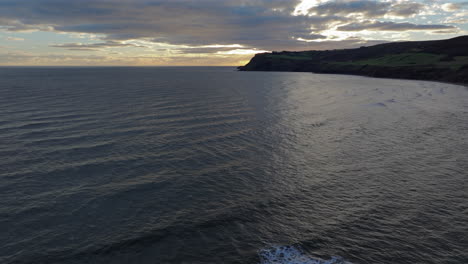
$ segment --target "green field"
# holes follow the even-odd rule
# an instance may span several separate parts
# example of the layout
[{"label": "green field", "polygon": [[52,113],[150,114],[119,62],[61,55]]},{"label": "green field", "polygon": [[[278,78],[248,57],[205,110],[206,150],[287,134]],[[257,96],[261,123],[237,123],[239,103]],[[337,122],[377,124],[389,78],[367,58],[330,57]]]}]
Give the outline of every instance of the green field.
[{"label": "green field", "polygon": [[280,54],[282,55],[272,54],[268,54],[267,56],[268,58],[277,59],[295,60],[309,60],[312,58],[306,55],[287,55]]},{"label": "green field", "polygon": [[[390,54],[375,58],[361,60],[337,62],[332,61],[328,63],[343,65],[361,65],[384,66],[390,67],[413,66],[431,66],[449,68],[456,70],[463,66],[468,64],[468,56],[462,56],[454,57],[445,61],[446,55],[433,54],[429,53],[411,52],[406,53],[396,54]],[[292,54],[267,54],[266,56],[271,59],[280,60],[313,60],[314,58],[312,54],[305,52]]]},{"label": "green field", "polygon": [[468,65],[468,56],[457,56],[456,58],[455,56],[453,61],[442,61],[437,64],[438,66],[449,67],[455,70],[457,70],[463,66]]},{"label": "green field", "polygon": [[384,66],[390,67],[411,66],[431,66],[448,68],[457,69],[463,66],[468,64],[468,56],[461,56],[455,57],[450,60],[442,60],[446,56],[441,55],[426,53],[404,53],[400,54],[394,54],[386,55],[381,57],[363,60],[342,62],[336,62],[333,64],[350,65],[361,65]]}]

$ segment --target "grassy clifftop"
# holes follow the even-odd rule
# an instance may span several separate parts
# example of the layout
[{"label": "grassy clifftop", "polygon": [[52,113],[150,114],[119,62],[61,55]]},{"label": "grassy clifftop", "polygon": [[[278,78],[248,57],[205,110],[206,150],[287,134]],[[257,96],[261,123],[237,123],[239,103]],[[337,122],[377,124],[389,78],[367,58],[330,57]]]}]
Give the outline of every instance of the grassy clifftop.
[{"label": "grassy clifftop", "polygon": [[287,52],[289,51],[257,54],[247,65],[238,68],[242,71],[295,71],[325,73],[352,74],[379,77],[414,79],[443,81],[468,84],[468,36],[462,36],[453,39],[433,41],[401,42],[389,43],[352,49],[317,51]]}]

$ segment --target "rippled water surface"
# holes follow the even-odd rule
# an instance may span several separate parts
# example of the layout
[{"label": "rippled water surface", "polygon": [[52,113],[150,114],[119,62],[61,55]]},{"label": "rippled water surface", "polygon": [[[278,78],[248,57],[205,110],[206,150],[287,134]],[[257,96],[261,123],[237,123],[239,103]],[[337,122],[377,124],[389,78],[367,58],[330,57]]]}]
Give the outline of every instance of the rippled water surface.
[{"label": "rippled water surface", "polygon": [[439,83],[303,73],[238,72],[230,68],[0,68],[0,263],[319,263],[319,258],[334,263],[468,263],[468,91],[466,87]]}]

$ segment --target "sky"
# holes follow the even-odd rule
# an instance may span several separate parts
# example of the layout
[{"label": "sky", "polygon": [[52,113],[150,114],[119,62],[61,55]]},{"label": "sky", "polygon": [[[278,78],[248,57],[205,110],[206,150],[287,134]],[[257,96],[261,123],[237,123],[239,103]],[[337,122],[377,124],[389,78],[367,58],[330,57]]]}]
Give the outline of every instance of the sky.
[{"label": "sky", "polygon": [[348,48],[371,45],[391,41],[444,39],[468,34],[468,0],[440,1],[436,0],[213,0],[0,0],[0,65],[25,66],[53,65],[62,66],[86,65],[99,66],[193,66],[197,65],[236,66],[245,64],[256,53],[287,50],[315,50]]}]

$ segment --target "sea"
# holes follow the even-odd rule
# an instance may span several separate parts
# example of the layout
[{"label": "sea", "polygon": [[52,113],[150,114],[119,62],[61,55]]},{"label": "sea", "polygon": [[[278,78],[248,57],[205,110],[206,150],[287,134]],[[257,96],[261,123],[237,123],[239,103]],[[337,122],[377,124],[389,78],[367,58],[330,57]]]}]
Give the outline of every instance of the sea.
[{"label": "sea", "polygon": [[468,264],[468,87],[444,83],[291,72],[239,72],[233,67],[1,67],[0,72],[0,264],[29,263],[33,264],[80,263],[221,264],[225,263],[280,264],[407,263]]}]

